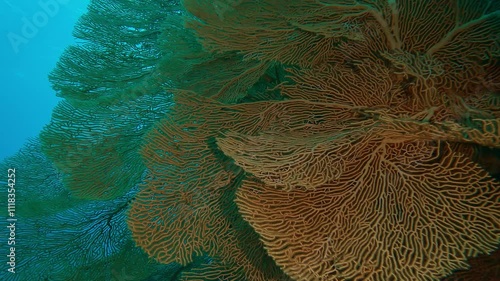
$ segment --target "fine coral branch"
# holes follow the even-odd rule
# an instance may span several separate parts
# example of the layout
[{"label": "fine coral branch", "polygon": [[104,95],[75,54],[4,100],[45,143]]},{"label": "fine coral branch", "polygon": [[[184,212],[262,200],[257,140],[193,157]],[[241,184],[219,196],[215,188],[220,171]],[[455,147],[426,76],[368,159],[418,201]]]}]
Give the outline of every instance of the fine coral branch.
[{"label": "fine coral branch", "polygon": [[500,17],[500,11],[497,11],[484,15],[481,17],[456,27],[452,30],[444,37],[437,43],[429,49],[426,53],[428,55],[432,55],[439,51],[449,43],[460,33],[473,28],[478,27],[482,27],[481,24],[490,19],[496,17]]}]

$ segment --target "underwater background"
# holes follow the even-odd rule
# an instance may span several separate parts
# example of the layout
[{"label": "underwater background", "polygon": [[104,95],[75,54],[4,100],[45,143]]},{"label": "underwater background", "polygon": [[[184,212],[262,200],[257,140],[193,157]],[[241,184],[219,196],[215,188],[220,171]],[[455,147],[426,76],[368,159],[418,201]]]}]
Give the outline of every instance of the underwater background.
[{"label": "underwater background", "polygon": [[444,0],[390,0],[260,1],[228,0],[142,1],[114,0],[17,2],[5,0],[0,5],[4,39],[1,46],[3,80],[1,123],[3,131],[0,161],[2,191],[0,231],[1,280],[447,280],[500,280],[500,13],[500,1]]}]

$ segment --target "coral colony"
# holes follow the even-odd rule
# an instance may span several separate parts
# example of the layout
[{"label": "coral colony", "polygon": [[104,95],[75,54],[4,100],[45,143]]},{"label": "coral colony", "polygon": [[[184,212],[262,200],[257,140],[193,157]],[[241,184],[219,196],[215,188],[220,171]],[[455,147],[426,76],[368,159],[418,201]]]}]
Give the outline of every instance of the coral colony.
[{"label": "coral colony", "polygon": [[[175,280],[438,280],[469,266],[468,259],[494,252],[500,240],[500,183],[494,168],[499,165],[500,131],[500,1],[474,0],[332,0],[212,1],[204,0],[130,2],[93,0],[88,13],[80,21],[74,34],[86,43],[68,48],[50,78],[59,96],[63,98],[40,137],[41,148],[60,173],[63,185],[75,197],[116,206],[103,212],[110,219],[95,219],[101,231],[108,233],[109,221],[122,214],[135,245],[153,261],[175,268]],[[88,258],[115,265],[117,261],[126,262],[123,246],[113,246],[102,257],[97,254]],[[113,272],[143,280],[149,275],[142,266],[113,268]],[[101,274],[82,270],[84,264],[73,274]],[[487,162],[484,151],[492,152]]]}]

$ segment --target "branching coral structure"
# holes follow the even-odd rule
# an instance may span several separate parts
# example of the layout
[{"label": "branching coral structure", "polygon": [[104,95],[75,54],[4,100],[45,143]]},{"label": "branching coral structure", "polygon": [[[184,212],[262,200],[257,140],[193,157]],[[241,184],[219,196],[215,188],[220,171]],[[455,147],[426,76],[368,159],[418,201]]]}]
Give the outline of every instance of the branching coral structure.
[{"label": "branching coral structure", "polygon": [[[493,252],[500,242],[500,184],[480,156],[480,151],[500,149],[500,1],[492,0],[256,0],[184,0],[181,5],[152,2],[166,14],[133,5],[152,20],[149,26],[134,16],[129,28],[118,30],[136,56],[121,57],[121,51],[101,42],[108,52],[91,58],[111,62],[118,54],[123,64],[115,65],[101,88],[92,75],[84,79],[62,66],[80,69],[65,58],[52,78],[66,100],[56,111],[53,122],[42,135],[44,150],[62,173],[65,184],[78,196],[95,199],[116,199],[141,182],[126,216],[135,244],[160,263],[181,265],[187,269],[177,276],[179,280],[292,280],[314,281],[371,280],[438,280],[468,266],[467,259]],[[69,166],[68,155],[84,162],[81,166]],[[89,176],[89,171],[96,168],[107,172],[95,177]],[[121,122],[119,126],[101,127],[111,119]],[[130,76],[124,66],[130,60],[134,62]],[[89,20],[89,29],[97,29]],[[79,34],[89,35],[84,28]],[[499,161],[493,154],[491,162]]]},{"label": "branching coral structure", "polygon": [[[221,99],[218,94],[206,95],[183,91],[174,91],[177,113],[153,133],[154,138],[143,153],[155,180],[147,181],[147,194],[133,205],[130,221],[134,236],[156,258],[178,259],[215,248],[201,245],[214,243],[212,233],[232,233],[221,218],[211,200],[240,175],[230,163],[242,168],[244,179],[236,194],[236,202],[240,213],[259,235],[265,249],[283,271],[294,280],[436,280],[467,266],[466,258],[491,251],[498,245],[500,234],[500,184],[471,159],[473,155],[464,145],[500,147],[500,115],[494,101],[498,99],[500,4],[495,1],[241,1],[223,15],[212,2],[186,0],[185,7],[196,17],[187,19],[187,26],[195,31],[205,49],[219,56],[236,53],[243,55],[243,61],[278,62],[287,74],[286,80],[276,85],[281,97],[251,102]],[[186,203],[186,211],[175,216],[177,228],[168,231],[154,226],[147,238],[139,226],[146,225],[142,216],[159,195],[174,191],[180,196],[188,186],[192,186]],[[179,250],[163,242],[175,240],[189,241]],[[175,231],[188,235],[187,229],[198,230],[187,237],[176,236],[157,239]],[[203,224],[203,234],[191,224],[193,220]],[[203,213],[193,219],[195,211]],[[172,175],[163,180],[160,175]]]}]

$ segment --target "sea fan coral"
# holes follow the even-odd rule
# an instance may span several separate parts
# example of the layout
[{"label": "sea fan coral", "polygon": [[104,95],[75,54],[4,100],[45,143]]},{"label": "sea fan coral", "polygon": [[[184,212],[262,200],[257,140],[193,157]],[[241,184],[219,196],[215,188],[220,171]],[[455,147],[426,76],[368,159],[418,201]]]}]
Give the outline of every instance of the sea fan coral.
[{"label": "sea fan coral", "polygon": [[[143,183],[128,212],[128,226],[137,245],[161,263],[176,263],[193,268],[180,274],[180,279],[238,280],[437,280],[466,267],[468,258],[492,252],[500,241],[500,183],[481,166],[478,151],[500,148],[500,36],[500,2],[463,0],[322,0],[224,1],[184,0],[184,9],[172,5],[165,14],[139,9],[154,19],[149,28],[133,17],[134,28],[121,30],[133,48],[137,35],[146,41],[144,53],[138,52],[143,68],[134,64],[130,78],[119,64],[113,72],[120,81],[99,87],[90,80],[66,84],[75,77],[60,66],[52,78],[67,99],[56,112],[54,120],[42,136],[44,148],[64,174],[66,184],[81,197],[115,198],[142,179]],[[67,167],[64,156],[99,160],[81,167]],[[96,133],[94,125],[109,119],[123,120],[123,124]],[[92,178],[87,171],[98,166],[109,173]],[[122,58],[124,64],[134,56],[121,57],[121,51],[104,58]],[[82,83],[91,86],[88,92],[77,87]],[[110,91],[114,86],[126,87],[123,91]],[[155,39],[162,48],[151,47]],[[139,161],[138,144],[142,141]]]},{"label": "sea fan coral", "polygon": [[495,96],[496,78],[500,26],[498,2],[483,1],[474,5],[469,1],[268,1],[241,1],[223,16],[209,1],[185,1],[186,8],[198,18],[188,21],[188,26],[196,31],[206,49],[220,54],[237,52],[245,55],[245,59],[287,64],[288,82],[278,86],[285,101],[271,100],[259,103],[230,105],[190,101],[177,91],[177,105],[194,104],[193,111],[206,131],[190,126],[185,131],[204,146],[204,152],[218,153],[216,148],[206,145],[216,138],[218,148],[246,172],[247,179],[239,189],[236,201],[243,216],[260,236],[268,253],[289,276],[297,280],[366,280],[437,279],[466,266],[466,257],[493,250],[499,239],[499,184],[467,156],[456,143],[464,143],[492,147],[500,147],[498,114],[472,101]]}]

